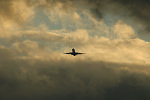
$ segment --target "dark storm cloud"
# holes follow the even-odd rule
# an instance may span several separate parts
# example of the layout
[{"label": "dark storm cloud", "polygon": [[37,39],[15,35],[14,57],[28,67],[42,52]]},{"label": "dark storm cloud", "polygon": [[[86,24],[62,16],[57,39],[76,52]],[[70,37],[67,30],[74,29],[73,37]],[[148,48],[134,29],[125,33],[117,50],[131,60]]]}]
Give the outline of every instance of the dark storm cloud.
[{"label": "dark storm cloud", "polygon": [[[118,18],[117,20],[121,20],[125,22],[124,23],[131,25],[139,35],[143,37],[147,34],[149,34],[150,30],[150,24],[149,26],[150,20],[150,1],[144,0],[82,0],[90,10],[92,15],[97,19],[99,20],[103,19],[106,14],[112,14]],[[81,5],[80,5],[81,7],[83,6]]]},{"label": "dark storm cloud", "polygon": [[[96,9],[98,8],[94,9],[95,8],[91,9],[91,11],[94,16],[95,17],[96,17],[96,19],[101,20],[99,19],[103,19],[102,11],[101,13],[100,10]],[[96,15],[96,16],[95,16],[95,15]]]},{"label": "dark storm cloud", "polygon": [[[142,65],[118,64],[106,62],[93,62],[89,60],[85,61],[81,61],[77,63],[75,62],[69,63],[63,59],[59,61],[54,62],[50,61],[43,61],[32,59],[22,60],[24,59],[17,58],[13,55],[9,49],[5,48],[0,48],[0,99],[3,100],[31,100],[61,100],[101,100],[99,99],[106,100],[113,100],[117,99],[128,100],[132,99],[133,100],[150,100],[149,92],[150,94],[150,81],[149,76],[139,71],[141,71],[145,69],[150,70],[147,65]],[[127,66],[130,70],[124,70]],[[134,68],[140,72],[134,72]]]},{"label": "dark storm cloud", "polygon": [[[144,0],[83,0],[84,2],[88,2],[89,5],[93,5],[92,8],[96,9],[96,11],[91,10],[91,12],[95,14],[95,16],[102,16],[102,13],[105,14],[109,12],[114,13],[117,17],[118,15],[122,17],[123,19],[119,18],[122,20],[130,19],[131,20],[134,22],[138,22],[137,21],[145,27],[145,31],[149,31],[146,29],[149,29],[150,15],[149,10],[150,12],[150,1]],[[99,17],[100,19],[103,17]],[[88,6],[90,7],[92,6]]]},{"label": "dark storm cloud", "polygon": [[139,21],[139,23],[143,24],[144,28],[145,31],[149,31],[150,30],[146,30],[150,27],[149,25],[150,19],[150,12],[149,14],[150,8],[150,1],[144,0],[113,0],[111,1],[119,4],[126,8],[131,14],[131,15],[134,19],[132,20]]}]

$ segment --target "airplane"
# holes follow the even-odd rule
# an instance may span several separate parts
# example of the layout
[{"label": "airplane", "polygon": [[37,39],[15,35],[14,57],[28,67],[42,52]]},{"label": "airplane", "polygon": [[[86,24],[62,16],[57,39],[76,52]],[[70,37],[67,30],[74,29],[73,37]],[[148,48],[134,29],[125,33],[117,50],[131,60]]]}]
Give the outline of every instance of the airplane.
[{"label": "airplane", "polygon": [[63,54],[70,54],[74,56],[78,55],[79,54],[84,54],[86,53],[81,53],[75,52],[75,49],[73,47],[72,52],[66,53]]}]

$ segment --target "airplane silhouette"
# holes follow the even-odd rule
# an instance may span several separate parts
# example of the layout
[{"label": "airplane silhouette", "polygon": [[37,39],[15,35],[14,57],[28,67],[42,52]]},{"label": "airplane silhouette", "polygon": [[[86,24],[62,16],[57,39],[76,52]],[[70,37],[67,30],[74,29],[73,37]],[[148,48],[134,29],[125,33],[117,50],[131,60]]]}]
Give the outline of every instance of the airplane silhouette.
[{"label": "airplane silhouette", "polygon": [[79,54],[84,54],[86,53],[81,53],[75,52],[75,49],[73,47],[72,52],[66,53],[63,54],[70,54],[74,56],[78,55]]}]

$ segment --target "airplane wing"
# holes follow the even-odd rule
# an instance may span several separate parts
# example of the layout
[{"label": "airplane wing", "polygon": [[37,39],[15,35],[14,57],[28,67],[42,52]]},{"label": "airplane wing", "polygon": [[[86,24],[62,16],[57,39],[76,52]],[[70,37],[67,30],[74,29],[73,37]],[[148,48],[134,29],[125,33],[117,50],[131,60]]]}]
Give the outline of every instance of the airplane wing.
[{"label": "airplane wing", "polygon": [[71,52],[69,53],[62,53],[65,54],[73,54]]},{"label": "airplane wing", "polygon": [[75,53],[78,54],[87,54],[85,53]]}]

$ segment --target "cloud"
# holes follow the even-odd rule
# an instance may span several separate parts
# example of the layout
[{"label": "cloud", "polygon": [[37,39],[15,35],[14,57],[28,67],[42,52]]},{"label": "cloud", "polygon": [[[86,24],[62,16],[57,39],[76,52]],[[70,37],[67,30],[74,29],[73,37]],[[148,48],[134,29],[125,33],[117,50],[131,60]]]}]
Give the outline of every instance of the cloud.
[{"label": "cloud", "polygon": [[[148,32],[149,28],[149,9],[149,5],[147,2],[138,0],[139,1],[133,1],[113,0],[96,0],[92,1],[88,0],[78,0],[74,1],[70,0],[46,0],[33,0],[29,1],[27,0],[19,1],[19,2],[16,0],[11,1],[7,0],[6,1],[2,1],[0,2],[1,4],[2,10],[0,11],[2,19],[8,19],[14,22],[21,23],[21,24],[25,22],[34,15],[34,9],[38,8],[47,10],[50,9],[51,13],[55,10],[55,11],[60,12],[57,14],[68,13],[74,13],[71,15],[77,14],[76,11],[80,12],[83,11],[90,11],[92,16],[98,20],[103,20],[107,14],[109,14],[115,16],[116,16],[117,20],[122,20],[126,23],[134,27],[139,34],[141,34],[141,30],[143,32]],[[51,17],[53,16],[49,16],[50,20],[55,20]],[[60,7],[59,11],[58,8],[58,7]],[[16,8],[20,7],[19,8],[19,9]]]},{"label": "cloud", "polygon": [[[78,11],[88,10],[90,11],[92,16],[98,20],[103,20],[106,15],[109,14],[117,17],[117,20],[122,20],[126,23],[133,26],[137,30],[140,35],[142,30],[142,32],[148,32],[149,26],[149,16],[150,18],[148,11],[149,13],[149,4],[148,2],[144,0],[144,1],[139,0],[137,1],[132,1],[114,0],[92,0],[94,1],[88,0],[75,0],[77,1],[67,0],[60,1],[58,0],[56,1],[50,0],[47,1],[46,0],[43,6],[45,7],[49,7],[49,6],[46,5],[51,5],[50,7],[55,7],[57,4],[61,4],[64,11],[70,11],[71,8],[72,12],[74,10],[80,10]],[[139,26],[141,23],[142,27]]]},{"label": "cloud", "polygon": [[0,24],[1,22],[0,28],[1,32],[0,30],[0,38],[2,39],[6,38],[10,40],[10,41],[14,39],[11,38],[15,38],[19,36],[21,34],[18,34],[18,30],[22,30],[20,29],[26,26],[24,25],[29,22],[31,22],[31,20],[32,20],[34,16],[34,12],[32,7],[27,7],[27,6],[24,2],[23,0],[0,0]]},{"label": "cloud", "polygon": [[[117,19],[120,20],[120,19],[124,21],[126,23],[133,26],[134,28],[135,26],[135,28],[140,35],[142,30],[142,34],[146,32],[148,32],[149,27],[149,23],[150,19],[149,21],[150,14],[148,13],[149,11],[149,2],[144,0],[137,0],[139,1],[131,0],[133,1],[126,0],[128,1],[120,0],[96,0],[92,1],[88,0],[84,0],[82,1],[86,2],[87,6],[89,6],[89,8],[90,9],[97,9],[95,10],[91,10],[91,13],[95,15],[96,17],[97,18],[102,19],[105,15],[109,14],[118,17]],[[93,5],[94,6],[90,6],[88,5]],[[141,25],[142,27],[139,26]]]},{"label": "cloud", "polygon": [[[144,72],[145,70],[148,74],[150,69],[147,65],[121,64],[105,62],[101,61],[102,62],[95,62],[88,60],[80,61],[80,63],[74,62],[70,63],[62,59],[59,61],[54,61],[48,60],[50,61],[35,59],[36,58],[29,59],[25,59],[17,58],[13,55],[11,50],[3,47],[0,47],[0,54],[0,68],[0,93],[4,95],[0,96],[1,99],[13,99],[17,100],[21,99],[25,100],[26,99],[31,100],[35,99],[40,100],[46,99],[44,100],[53,99],[58,100],[63,99],[68,100],[73,99],[77,100],[84,99],[90,100],[94,98],[95,99],[111,100],[109,98],[125,98],[125,100],[130,99],[138,98],[142,98],[149,99],[149,95],[147,93],[150,91],[149,88],[150,79],[149,81],[149,75]],[[128,91],[130,93],[127,97]],[[25,44],[28,42],[30,41],[26,41]],[[5,57],[5,59],[2,58]]]},{"label": "cloud", "polygon": [[[88,54],[81,56],[79,56],[75,61],[90,59],[93,61],[107,61],[111,62],[130,63],[149,64],[149,42],[145,42],[145,41],[138,38],[134,37],[135,35],[134,30],[128,25],[122,22],[119,22],[111,28],[107,28],[102,29],[102,31],[107,31],[109,32],[106,34],[114,35],[112,36],[116,38],[112,38],[104,36],[99,37],[97,34],[90,34],[90,31],[87,29],[79,29],[74,31],[64,30],[66,29],[58,30],[49,30],[47,26],[44,24],[37,27],[32,27],[32,29],[20,31],[16,32],[16,35],[12,34],[8,37],[12,39],[7,41],[7,37],[3,38],[6,39],[7,43],[3,43],[3,45],[8,45],[14,49],[12,50],[15,50],[19,57],[26,59],[27,58],[35,58],[40,59],[49,60],[52,55],[54,59],[60,59],[58,60],[64,59],[73,61],[74,59],[69,57],[71,56],[69,55],[64,55],[61,53],[66,52],[70,52],[71,49],[74,48],[79,52],[84,52]],[[108,31],[110,30],[111,29],[112,33]],[[91,35],[95,35],[96,36],[91,36]],[[103,22],[102,25],[104,25]]]},{"label": "cloud", "polygon": [[11,0],[4,0],[6,1],[1,0],[0,2],[1,8],[0,13],[0,17],[1,21],[4,19],[11,22],[12,21],[13,23],[17,23],[21,25],[22,24],[27,21],[30,16],[31,19],[31,17],[34,13],[32,10],[32,8],[27,7],[24,2],[25,1]]},{"label": "cloud", "polygon": [[131,28],[130,26],[125,24],[120,21],[119,20],[113,28],[114,34],[117,34],[118,38],[131,38],[135,36],[135,33],[133,29],[132,30],[132,26]]},{"label": "cloud", "polygon": [[[111,21],[113,22],[107,22],[107,26],[108,24],[113,25],[117,24],[118,21],[122,21],[125,24],[133,28],[133,29],[136,33],[143,34],[147,34],[148,26],[146,19],[144,16],[145,16],[149,15],[146,13],[145,7],[142,7],[138,4],[142,3],[145,4],[144,2],[140,1],[136,2],[133,6],[133,9],[129,9],[132,7],[133,1],[132,1],[124,2],[120,0],[116,0],[110,1],[109,0],[105,1],[101,1],[97,0],[93,1],[87,0],[78,1],[64,0],[63,1],[57,0],[56,1],[50,0],[36,0],[38,1],[33,0],[29,1],[25,0],[21,1],[14,0],[12,1],[1,1],[1,5],[8,5],[5,7],[0,11],[1,15],[1,20],[2,26],[1,24],[1,29],[5,30],[9,29],[13,29],[13,31],[16,29],[15,24],[16,23],[24,24],[28,22],[28,23],[33,24],[32,19],[33,19],[35,14],[38,13],[38,9],[42,10],[50,20],[51,22],[49,26],[47,27],[51,28],[55,27],[60,28],[65,28],[71,30],[75,30],[85,28],[91,28],[96,30],[99,31],[100,27],[98,27],[98,24],[102,21],[106,22],[105,20],[109,20],[106,17],[111,14],[113,20]],[[141,14],[134,14],[134,10],[139,11]],[[144,12],[143,16],[140,9],[139,8],[143,9]],[[144,38],[148,35],[144,36],[139,35]],[[142,18],[137,15],[140,15],[144,18]],[[85,14],[86,11],[89,14]],[[3,22],[3,19],[7,19],[5,20]],[[16,32],[12,33],[15,34]],[[122,4],[125,3],[125,5]],[[16,8],[20,7],[19,8],[19,9]],[[125,13],[122,12],[127,12]],[[2,36],[5,34],[1,35]],[[129,36],[124,36],[127,37]]]},{"label": "cloud", "polygon": [[[105,37],[99,37],[95,36],[93,37],[89,36],[89,34],[87,30],[78,30],[73,32],[69,32],[61,33],[59,33],[64,31],[55,31],[51,32],[48,30],[41,30],[43,31],[37,30],[26,30],[28,31],[21,32],[22,36],[18,37],[15,41],[11,42],[10,48],[16,53],[16,56],[23,58],[35,58],[39,59],[50,60],[50,57],[53,56],[53,60],[56,59],[65,59],[69,61],[76,61],[90,59],[93,61],[106,61],[120,63],[132,63],[145,64],[149,64],[150,57],[149,56],[149,43],[137,38],[134,39],[130,38],[123,39],[121,38],[112,39]],[[78,56],[77,55],[76,60],[68,55],[63,55],[63,52],[70,52],[72,48],[74,48],[79,52],[85,52],[86,54],[87,55]],[[17,39],[19,38],[23,38],[26,40]]]},{"label": "cloud", "polygon": [[[133,23],[141,23],[136,26],[147,27],[147,23],[142,19],[147,11],[141,12],[143,17],[139,17],[133,10],[137,11],[141,10],[137,7],[141,7],[140,3],[145,4],[141,1],[126,1],[114,0],[111,2],[108,0],[103,1],[95,0],[94,1],[88,0],[78,0],[74,1],[70,0],[24,0],[20,1],[16,0],[8,0],[4,1],[0,1],[1,8],[0,13],[0,20],[2,23],[0,26],[1,31],[0,34],[0,89],[0,100],[6,100],[12,99],[15,100],[44,100],[61,100],[101,100],[119,99],[128,100],[132,99],[141,100],[149,100],[150,85],[150,67],[149,69],[150,61],[150,43],[138,38],[136,35],[137,29],[125,18],[134,19]],[[45,16],[50,20],[45,20],[52,26],[56,24],[61,25],[60,29],[51,29],[49,24],[43,23],[35,24],[33,23],[40,19],[31,19],[36,15],[37,17],[41,10],[44,17]],[[70,52],[73,47],[75,48],[77,52],[84,52],[87,54],[78,56],[64,55],[63,52]],[[109,25],[104,21],[108,18],[105,18],[108,13],[112,16],[114,15],[118,16],[113,24]],[[19,25],[23,23],[25,27],[19,27]],[[129,9],[133,4],[133,9],[134,10]],[[123,12],[127,10],[127,14]],[[44,19],[42,16],[42,22]],[[69,29],[73,27],[75,29]]]}]

